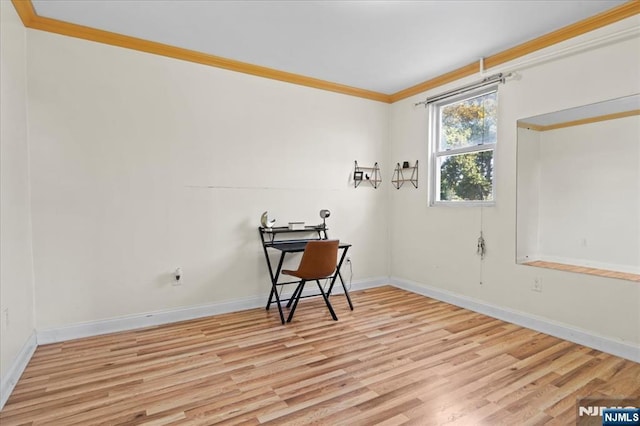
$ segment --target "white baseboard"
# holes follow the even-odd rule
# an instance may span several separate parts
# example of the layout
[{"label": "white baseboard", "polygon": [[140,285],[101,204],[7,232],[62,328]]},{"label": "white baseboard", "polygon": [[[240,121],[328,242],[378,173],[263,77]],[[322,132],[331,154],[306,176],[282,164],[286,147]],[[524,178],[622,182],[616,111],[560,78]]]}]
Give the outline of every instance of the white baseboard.
[{"label": "white baseboard", "polygon": [[[221,314],[266,306],[268,295],[253,297],[197,306],[145,313],[69,325],[67,326],[45,329],[37,331],[37,343],[40,345],[99,335],[136,329]],[[365,289],[388,284],[388,278],[384,277],[355,282],[351,284],[351,290]],[[342,286],[336,282],[333,293],[341,294],[343,290]],[[309,285],[309,294],[314,290]]]},{"label": "white baseboard", "polygon": [[[379,277],[352,283],[348,289],[354,291],[391,284],[399,288],[423,295],[531,329],[596,349],[640,363],[640,346],[634,344],[617,341],[541,317],[489,304],[478,300],[414,282],[393,277]],[[37,344],[45,344],[98,335],[141,328],[255,308],[264,307],[267,296],[262,296],[170,310],[153,312],[71,325],[37,331]],[[343,290],[341,285],[337,284],[332,291],[336,294],[341,294]],[[316,291],[310,285],[304,294],[311,294]]]},{"label": "white baseboard", "polygon": [[640,345],[617,341],[541,317],[489,304],[478,300],[407,280],[391,277],[389,282],[396,287],[445,302],[508,322],[598,350],[640,363]]},{"label": "white baseboard", "polygon": [[37,330],[37,341],[39,345],[60,342],[75,339],[131,330],[170,323],[237,311],[255,308],[264,304],[266,297],[253,297],[210,304],[144,313],[74,324],[60,327]]},{"label": "white baseboard", "polygon": [[7,401],[20,377],[27,366],[37,347],[36,333],[34,331],[28,339],[12,364],[8,369],[6,373],[2,378],[0,385],[0,409],[1,411]]},{"label": "white baseboard", "polygon": [[[372,278],[365,280],[358,281],[351,283],[346,283],[347,289],[349,291],[355,291],[378,287],[386,285],[389,285],[389,277],[378,277],[376,278]],[[331,293],[336,293],[340,294],[344,293],[342,286],[337,281]]]},{"label": "white baseboard", "polygon": [[[267,295],[205,305],[133,315],[42,330],[33,334],[26,343],[0,384],[0,410],[3,407],[38,345],[152,326],[265,306]],[[414,282],[393,277],[379,277],[352,283],[347,289],[354,291],[386,285],[390,285],[458,306],[515,324],[640,363],[640,346],[629,343],[620,342],[563,324],[525,313],[511,310],[450,292]],[[338,294],[343,292],[342,286],[337,284],[333,292]]]}]

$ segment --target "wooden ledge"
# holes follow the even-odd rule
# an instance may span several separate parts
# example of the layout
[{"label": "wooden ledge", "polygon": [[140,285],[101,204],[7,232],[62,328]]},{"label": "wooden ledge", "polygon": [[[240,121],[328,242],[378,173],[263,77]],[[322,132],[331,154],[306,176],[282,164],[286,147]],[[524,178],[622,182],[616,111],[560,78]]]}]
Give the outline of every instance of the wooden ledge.
[{"label": "wooden ledge", "polygon": [[527,262],[522,262],[523,265],[540,267],[544,268],[585,274],[631,281],[640,282],[640,274],[629,273],[609,270],[588,267],[551,262],[543,261],[531,261]]}]

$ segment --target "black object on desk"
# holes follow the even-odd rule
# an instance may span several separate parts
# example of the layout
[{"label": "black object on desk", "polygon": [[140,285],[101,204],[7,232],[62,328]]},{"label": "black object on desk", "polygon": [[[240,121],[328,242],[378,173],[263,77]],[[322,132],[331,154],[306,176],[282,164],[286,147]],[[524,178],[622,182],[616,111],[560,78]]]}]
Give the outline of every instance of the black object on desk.
[{"label": "black object on desk", "polygon": [[[272,286],[266,309],[268,310],[273,302],[277,304],[282,325],[286,324],[281,304],[283,302],[287,302],[288,307],[295,298],[281,299],[276,287],[288,284],[299,284],[301,280],[279,282],[282,266],[287,253],[299,253],[303,252],[308,241],[323,239],[328,239],[327,230],[326,226],[320,224],[316,226],[305,226],[304,229],[290,229],[287,227],[260,227],[258,228],[263,247],[264,253],[270,276]],[[340,242],[339,247],[340,256],[334,275],[330,278],[331,282],[327,294],[328,298],[331,294],[332,290],[337,278],[339,278],[349,305],[350,309],[353,310],[353,306],[347,289],[340,271],[341,266],[346,256],[348,250],[351,244]],[[274,268],[269,255],[269,249],[278,250],[280,254],[277,266]],[[296,235],[305,234],[314,234],[314,238],[293,239]],[[322,294],[315,294],[301,297],[319,296]]]}]

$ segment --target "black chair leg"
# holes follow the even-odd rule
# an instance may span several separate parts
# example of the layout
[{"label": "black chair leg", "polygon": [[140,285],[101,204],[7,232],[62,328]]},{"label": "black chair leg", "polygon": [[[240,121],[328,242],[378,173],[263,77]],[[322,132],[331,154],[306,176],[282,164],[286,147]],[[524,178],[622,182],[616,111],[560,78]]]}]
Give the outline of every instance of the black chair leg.
[{"label": "black chair leg", "polygon": [[298,287],[299,287],[299,291],[298,291],[288,317],[287,322],[291,322],[292,319],[295,311],[297,307],[299,300],[304,288],[304,286],[306,282],[305,280],[302,280]]},{"label": "black chair leg", "polygon": [[317,284],[324,299],[326,305],[330,312],[333,319],[333,320],[337,321],[338,319],[327,296],[323,289],[321,284],[320,284],[319,280],[316,280]]},{"label": "black chair leg", "polygon": [[288,307],[286,308],[290,308],[293,302],[297,297],[298,294],[301,290],[301,283],[299,283],[296,287],[286,306]]}]

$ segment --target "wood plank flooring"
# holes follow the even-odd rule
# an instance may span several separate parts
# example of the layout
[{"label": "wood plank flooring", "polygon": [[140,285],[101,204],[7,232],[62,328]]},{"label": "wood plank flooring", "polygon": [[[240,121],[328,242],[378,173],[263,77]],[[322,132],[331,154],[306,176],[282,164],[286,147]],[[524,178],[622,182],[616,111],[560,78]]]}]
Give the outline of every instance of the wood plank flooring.
[{"label": "wood plank flooring", "polygon": [[640,274],[608,270],[567,264],[543,261],[536,261],[522,262],[523,265],[539,267],[544,268],[585,274],[631,281],[640,282]]},{"label": "wood plank flooring", "polygon": [[331,297],[340,321],[332,321],[320,298],[302,299],[292,323],[280,326],[277,310],[256,309],[162,326],[41,346],[37,350],[0,415],[0,425],[167,425],[258,424],[395,425],[479,425],[576,424],[576,398],[591,396],[640,396],[640,364],[639,364],[392,287],[382,287],[352,293],[356,311],[350,312],[342,295]]}]

